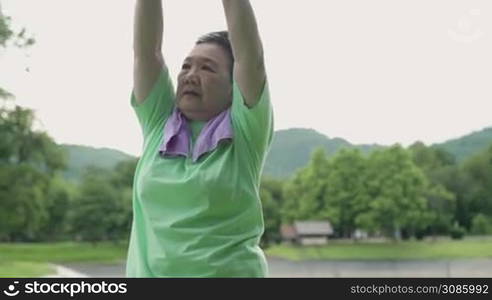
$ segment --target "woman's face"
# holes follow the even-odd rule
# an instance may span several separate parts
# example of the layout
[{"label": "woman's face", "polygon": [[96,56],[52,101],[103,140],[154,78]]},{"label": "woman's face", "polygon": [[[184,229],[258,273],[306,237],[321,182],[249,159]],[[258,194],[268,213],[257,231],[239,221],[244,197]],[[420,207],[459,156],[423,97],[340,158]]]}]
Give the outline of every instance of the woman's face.
[{"label": "woman's face", "polygon": [[226,52],[221,46],[210,43],[203,43],[195,46],[189,55],[184,61],[182,68],[178,76],[177,101],[177,105],[180,110],[188,119],[202,121],[207,121],[214,117],[229,107],[232,101],[232,82],[230,72],[230,61]]}]

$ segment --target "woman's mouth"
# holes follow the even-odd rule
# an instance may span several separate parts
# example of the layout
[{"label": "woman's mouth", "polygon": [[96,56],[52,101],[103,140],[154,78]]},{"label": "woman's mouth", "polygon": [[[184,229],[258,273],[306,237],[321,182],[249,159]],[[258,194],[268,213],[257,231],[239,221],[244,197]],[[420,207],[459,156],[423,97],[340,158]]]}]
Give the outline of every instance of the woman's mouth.
[{"label": "woman's mouth", "polygon": [[191,91],[187,91],[182,94],[185,95],[196,96],[196,97],[200,96],[197,92]]}]

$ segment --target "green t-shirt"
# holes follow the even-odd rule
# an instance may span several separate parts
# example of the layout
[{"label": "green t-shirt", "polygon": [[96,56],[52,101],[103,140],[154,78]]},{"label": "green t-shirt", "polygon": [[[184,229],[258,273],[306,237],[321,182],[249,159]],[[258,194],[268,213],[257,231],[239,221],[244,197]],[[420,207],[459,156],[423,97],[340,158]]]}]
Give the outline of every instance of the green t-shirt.
[{"label": "green t-shirt", "polygon": [[[247,107],[237,84],[233,80],[233,101],[231,111],[231,119],[234,136],[231,143],[220,143],[216,149],[201,156],[198,161],[193,162],[191,157],[163,157],[158,154],[159,147],[163,140],[163,128],[174,107],[175,93],[167,69],[161,72],[158,80],[147,98],[142,104],[137,104],[132,92],[131,104],[135,111],[143,133],[143,152],[137,165],[133,186],[133,219],[126,270],[127,277],[264,277],[268,274],[265,256],[258,243],[264,230],[262,208],[259,196],[260,178],[266,156],[273,137],[273,112],[269,97],[268,83],[266,82],[259,102],[252,108]],[[195,139],[205,122],[190,122]]]}]

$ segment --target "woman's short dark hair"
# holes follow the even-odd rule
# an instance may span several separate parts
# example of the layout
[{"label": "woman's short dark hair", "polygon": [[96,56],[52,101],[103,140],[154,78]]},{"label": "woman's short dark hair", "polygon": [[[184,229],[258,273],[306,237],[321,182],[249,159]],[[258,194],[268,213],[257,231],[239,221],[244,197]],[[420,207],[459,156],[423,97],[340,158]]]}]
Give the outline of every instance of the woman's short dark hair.
[{"label": "woman's short dark hair", "polygon": [[219,31],[217,32],[213,32],[206,34],[202,36],[197,40],[196,45],[202,44],[205,43],[212,43],[217,45],[221,47],[225,50],[229,57],[230,61],[230,69],[231,79],[233,72],[234,58],[231,44],[228,36],[228,32],[226,31]]}]

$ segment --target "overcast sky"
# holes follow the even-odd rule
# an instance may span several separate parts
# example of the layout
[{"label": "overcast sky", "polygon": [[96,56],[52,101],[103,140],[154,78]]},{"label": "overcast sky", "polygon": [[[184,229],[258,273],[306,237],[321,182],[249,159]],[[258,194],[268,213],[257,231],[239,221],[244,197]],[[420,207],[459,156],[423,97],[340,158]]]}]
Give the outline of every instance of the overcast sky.
[{"label": "overcast sky", "polygon": [[[410,144],[419,139],[428,144],[445,141],[492,125],[492,2],[488,0],[477,1],[463,0],[296,0],[252,0],[264,45],[273,106],[276,130],[295,127],[312,128],[330,137],[341,137],[353,143]],[[139,156],[142,145],[140,130],[129,99],[132,87],[132,32],[134,0],[0,0],[4,14],[12,17],[17,28],[25,26],[38,42],[27,51],[12,50],[0,52],[0,85],[16,95],[18,104],[35,109],[39,121],[37,127],[46,130],[57,142],[116,148]],[[221,2],[217,0],[165,0],[165,32],[163,52],[174,81],[183,58],[187,55],[197,37],[210,31],[226,29]]]}]

